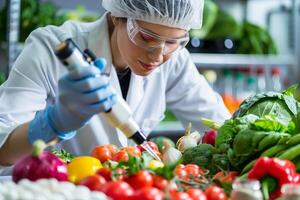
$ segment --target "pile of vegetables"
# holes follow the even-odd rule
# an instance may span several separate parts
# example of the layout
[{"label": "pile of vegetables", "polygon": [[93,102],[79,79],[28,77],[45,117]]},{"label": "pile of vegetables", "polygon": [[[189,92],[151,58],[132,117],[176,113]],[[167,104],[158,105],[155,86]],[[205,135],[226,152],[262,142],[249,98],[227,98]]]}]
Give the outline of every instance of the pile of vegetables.
[{"label": "pile of vegetables", "polygon": [[[280,161],[271,161],[274,163],[279,162],[282,166],[284,162],[290,164],[291,168],[284,167],[280,170],[285,170],[294,173],[296,179],[299,178],[295,171],[300,171],[300,104],[293,96],[298,85],[294,85],[281,93],[275,92],[269,92],[253,95],[245,100],[236,111],[231,119],[225,121],[223,125],[221,126],[210,120],[203,120],[203,123],[212,128],[218,130],[214,142],[205,139],[207,144],[200,144],[183,152],[183,163],[193,163],[205,169],[209,169],[209,173],[213,174],[221,170],[228,171],[235,171],[242,175],[242,178],[254,178],[253,174],[255,169],[254,165],[259,165],[260,158],[273,157],[280,159]],[[282,184],[277,189],[275,196],[270,188],[270,200],[280,196],[279,191]],[[258,171],[269,168],[265,167],[259,166]],[[269,167],[274,169],[276,165],[274,164]],[[265,172],[265,174],[275,174],[270,172]],[[296,180],[294,183],[299,184]]]},{"label": "pile of vegetables", "polygon": [[127,199],[131,200],[144,199],[164,199],[175,200],[179,199],[192,200],[200,199],[223,200],[229,197],[232,189],[231,185],[236,178],[243,179],[255,179],[260,181],[265,199],[275,199],[281,195],[281,187],[285,184],[300,184],[300,132],[300,104],[292,95],[298,86],[294,85],[281,93],[275,92],[268,92],[254,95],[246,99],[236,111],[231,119],[226,120],[222,126],[208,119],[203,119],[203,123],[212,129],[205,132],[202,138],[199,132],[191,130],[193,125],[189,124],[184,135],[176,143],[165,137],[153,138],[148,144],[163,162],[153,159],[147,151],[141,146],[132,146],[119,148],[112,144],[97,146],[93,149],[90,155],[75,157],[63,150],[55,150],[51,153],[37,147],[43,144],[39,141],[35,144],[33,154],[22,159],[14,166],[13,179],[16,183],[25,178],[35,181],[44,178],[54,178],[60,181],[69,181],[76,185],[82,185],[87,187],[92,191],[102,192],[112,199]]}]

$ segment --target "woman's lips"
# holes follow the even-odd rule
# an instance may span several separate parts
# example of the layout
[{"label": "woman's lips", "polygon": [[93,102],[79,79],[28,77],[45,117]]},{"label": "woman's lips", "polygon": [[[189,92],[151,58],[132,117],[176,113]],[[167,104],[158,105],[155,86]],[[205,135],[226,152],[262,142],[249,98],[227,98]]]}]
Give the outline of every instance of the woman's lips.
[{"label": "woman's lips", "polygon": [[158,66],[156,65],[148,64],[144,63],[141,61],[139,61],[142,66],[146,69],[148,70],[152,70],[156,68]]}]

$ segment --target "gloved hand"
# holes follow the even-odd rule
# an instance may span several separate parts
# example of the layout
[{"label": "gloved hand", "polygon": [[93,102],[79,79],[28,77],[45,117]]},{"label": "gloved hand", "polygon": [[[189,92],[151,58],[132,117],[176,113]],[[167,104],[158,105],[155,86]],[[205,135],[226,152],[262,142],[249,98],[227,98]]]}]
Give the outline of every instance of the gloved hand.
[{"label": "gloved hand", "polygon": [[[88,67],[79,67],[71,71],[58,81],[59,94],[55,104],[47,108],[41,113],[37,113],[35,119],[30,123],[29,130],[29,140],[31,144],[38,137],[46,142],[50,141],[49,136],[54,134],[45,133],[45,127],[52,129],[52,132],[64,139],[68,139],[76,134],[73,131],[78,129],[84,125],[93,115],[101,112],[108,111],[112,107],[116,100],[116,97],[109,82],[108,77],[100,74],[104,68],[106,63],[104,59],[97,59],[95,62],[95,66],[92,65]],[[40,136],[44,137],[46,134],[48,138],[41,138]],[[44,128],[40,126],[44,123]],[[39,134],[34,132],[39,132]]]}]

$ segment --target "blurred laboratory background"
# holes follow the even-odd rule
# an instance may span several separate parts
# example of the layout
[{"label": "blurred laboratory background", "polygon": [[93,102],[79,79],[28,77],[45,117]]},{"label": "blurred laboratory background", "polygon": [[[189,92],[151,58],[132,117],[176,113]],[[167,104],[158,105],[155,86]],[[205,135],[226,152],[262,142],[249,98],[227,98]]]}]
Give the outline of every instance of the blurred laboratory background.
[{"label": "blurred laboratory background", "polygon": [[[198,69],[205,77],[211,85],[222,97],[229,110],[233,112],[245,98],[252,94],[267,91],[280,91],[300,81],[300,0],[205,0],[203,29],[190,31],[190,41],[187,46]],[[59,25],[69,19],[89,22],[98,19],[104,12],[99,0],[74,0],[70,1],[52,0],[0,0],[0,84],[5,80],[14,61],[22,49],[23,44],[30,32],[37,28],[52,24]],[[168,110],[165,118],[153,133],[177,137],[185,129]],[[300,98],[299,90],[296,95]]]}]

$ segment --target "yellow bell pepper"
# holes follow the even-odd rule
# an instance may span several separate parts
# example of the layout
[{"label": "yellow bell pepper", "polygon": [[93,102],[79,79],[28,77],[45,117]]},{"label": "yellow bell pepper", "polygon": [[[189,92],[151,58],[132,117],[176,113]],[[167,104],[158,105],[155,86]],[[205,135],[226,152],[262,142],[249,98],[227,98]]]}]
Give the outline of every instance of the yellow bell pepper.
[{"label": "yellow bell pepper", "polygon": [[155,169],[160,168],[164,166],[165,165],[161,162],[157,160],[152,160],[148,163],[148,167],[153,170],[157,170]]},{"label": "yellow bell pepper", "polygon": [[95,174],[98,169],[102,168],[102,166],[101,162],[97,159],[93,157],[89,156],[80,156],[75,158],[67,165],[68,175],[68,180],[76,184],[77,183],[82,179],[88,176]]}]

